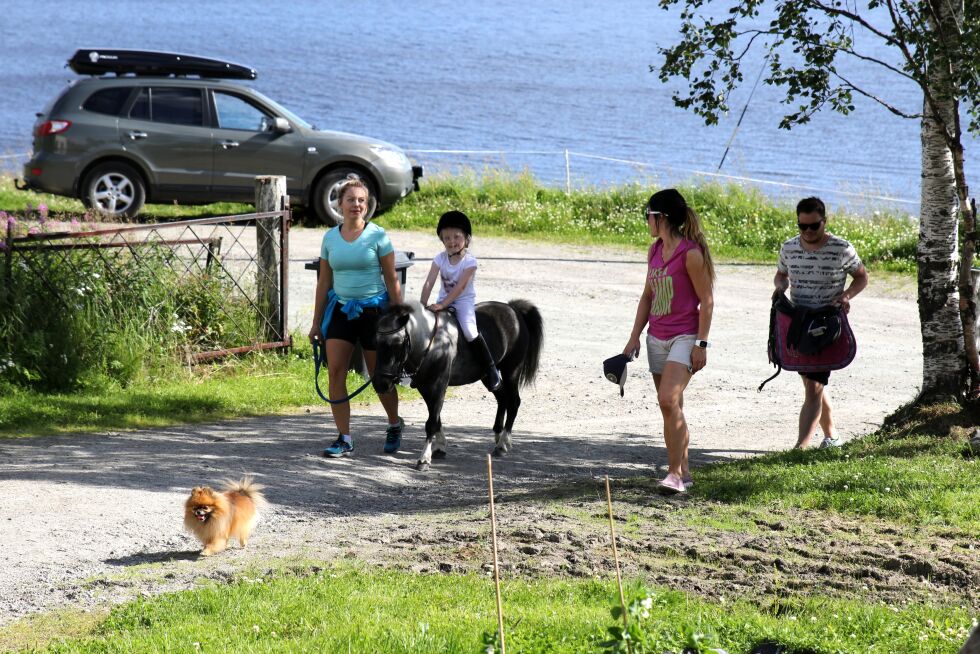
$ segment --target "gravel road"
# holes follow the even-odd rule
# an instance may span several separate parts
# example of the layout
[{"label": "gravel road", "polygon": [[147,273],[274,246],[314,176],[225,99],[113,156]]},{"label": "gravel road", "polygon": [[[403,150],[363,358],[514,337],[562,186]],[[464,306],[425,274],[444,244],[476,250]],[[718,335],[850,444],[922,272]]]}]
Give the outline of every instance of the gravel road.
[{"label": "gravel road", "polygon": [[[384,549],[387,533],[413,522],[416,516],[477,508],[485,502],[485,457],[492,444],[493,399],[478,385],[455,389],[442,414],[449,440],[449,457],[424,474],[412,468],[422,446],[425,409],[420,399],[402,404],[407,427],[403,450],[393,457],[381,454],[384,422],[380,406],[354,406],[355,457],[328,461],[317,455],[330,438],[329,412],[310,395],[311,408],[287,415],[124,433],[103,433],[0,441],[0,624],[53,607],[100,607],[138,595],[192,586],[202,577],[229,576],[244,565],[274,558],[286,561]],[[479,299],[529,298],[544,314],[546,340],[537,385],[525,390],[510,455],[494,463],[495,489],[504,495],[543,490],[558,481],[659,474],[666,460],[653,384],[641,363],[631,364],[624,399],[601,375],[601,360],[621,350],[627,338],[644,275],[643,254],[616,248],[578,247],[479,237],[472,248],[481,263],[476,285]],[[693,465],[788,448],[795,442],[797,413],[803,390],[796,374],[784,373],[758,394],[757,385],[772,372],[765,355],[772,267],[727,265],[719,267],[708,366],[693,379],[686,396]],[[913,283],[883,282],[873,277],[869,289],[854,301],[851,317],[858,342],[857,360],[830,380],[836,420],[845,439],[874,430],[888,413],[914,397],[921,374],[921,349]],[[247,551],[234,550],[207,560],[196,560],[197,544],[182,531],[181,505],[191,486],[251,473],[267,486],[270,505]],[[294,229],[290,241],[290,322],[305,334],[312,314],[313,275],[302,264],[318,255],[321,230]],[[408,270],[407,293],[416,297],[439,242],[434,234],[391,232],[396,248],[416,252],[418,263]]]}]

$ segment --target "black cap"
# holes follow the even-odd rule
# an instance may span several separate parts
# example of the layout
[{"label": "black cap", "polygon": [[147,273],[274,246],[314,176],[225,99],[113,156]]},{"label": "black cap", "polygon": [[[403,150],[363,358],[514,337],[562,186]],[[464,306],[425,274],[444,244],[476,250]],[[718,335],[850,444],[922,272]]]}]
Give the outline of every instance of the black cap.
[{"label": "black cap", "polygon": [[631,359],[623,354],[619,354],[604,360],[603,364],[604,376],[610,381],[619,385],[621,397],[624,395],[624,385],[627,378],[627,371],[626,366]]},{"label": "black cap", "polygon": [[444,213],[440,218],[436,229],[437,235],[441,235],[441,231],[446,228],[458,228],[468,237],[472,237],[472,232],[470,220],[464,212],[453,210]]}]

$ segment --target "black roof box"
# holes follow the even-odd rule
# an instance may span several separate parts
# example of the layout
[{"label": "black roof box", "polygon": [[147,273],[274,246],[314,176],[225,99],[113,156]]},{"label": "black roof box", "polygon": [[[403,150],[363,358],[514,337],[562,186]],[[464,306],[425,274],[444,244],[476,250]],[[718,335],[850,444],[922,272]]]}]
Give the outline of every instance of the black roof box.
[{"label": "black roof box", "polygon": [[191,55],[163,52],[133,50],[88,48],[78,50],[69,60],[67,65],[77,74],[99,75],[107,73],[162,76],[177,75],[194,75],[211,78],[244,79],[256,79],[255,69],[242,65]]}]

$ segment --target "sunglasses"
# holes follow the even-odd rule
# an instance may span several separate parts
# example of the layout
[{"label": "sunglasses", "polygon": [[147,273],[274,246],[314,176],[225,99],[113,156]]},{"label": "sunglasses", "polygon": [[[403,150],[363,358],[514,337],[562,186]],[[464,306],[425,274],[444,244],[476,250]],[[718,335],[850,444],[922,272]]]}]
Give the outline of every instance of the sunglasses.
[{"label": "sunglasses", "polygon": [[816,231],[824,221],[822,218],[821,220],[814,223],[802,223],[798,222],[798,226],[800,231],[804,231],[811,230]]},{"label": "sunglasses", "polygon": [[663,212],[648,210],[646,212],[646,216],[648,220],[652,218],[655,219],[660,219],[666,216]]}]

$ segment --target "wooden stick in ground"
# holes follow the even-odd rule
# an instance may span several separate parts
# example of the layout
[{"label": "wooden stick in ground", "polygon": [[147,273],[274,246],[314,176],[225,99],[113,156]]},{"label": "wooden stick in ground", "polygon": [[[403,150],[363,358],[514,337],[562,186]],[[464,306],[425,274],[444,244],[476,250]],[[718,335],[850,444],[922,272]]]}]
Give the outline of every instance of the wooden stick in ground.
[{"label": "wooden stick in ground", "polygon": [[[624,630],[628,630],[628,617],[622,583],[620,573],[620,569],[614,524],[609,477],[606,474],[605,481],[610,531],[617,583],[624,625]],[[632,652],[631,642],[627,641],[627,648],[629,652]]]},{"label": "wooden stick in ground", "polygon": [[499,574],[495,512],[492,470],[492,456],[487,454],[489,488],[490,510],[492,537],[493,569],[496,595],[496,603],[498,622],[498,633],[500,645],[500,654],[505,654],[505,644],[503,616]]}]

